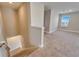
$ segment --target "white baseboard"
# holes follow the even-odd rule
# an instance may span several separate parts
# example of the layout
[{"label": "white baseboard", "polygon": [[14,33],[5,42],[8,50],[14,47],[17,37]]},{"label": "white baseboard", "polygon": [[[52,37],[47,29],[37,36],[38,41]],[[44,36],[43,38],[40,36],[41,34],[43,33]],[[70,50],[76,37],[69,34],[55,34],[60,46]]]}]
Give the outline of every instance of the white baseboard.
[{"label": "white baseboard", "polygon": [[61,30],[69,32],[79,33],[79,31],[67,30],[61,29]]},{"label": "white baseboard", "polygon": [[53,32],[57,31],[57,28],[52,29],[54,30],[49,31],[49,33],[53,33]]},{"label": "white baseboard", "polygon": [[38,46],[40,47],[38,48],[43,48],[45,46],[42,44]]},{"label": "white baseboard", "polygon": [[43,27],[37,26],[30,25],[32,26],[31,27],[37,28],[41,28]]},{"label": "white baseboard", "polygon": [[44,31],[45,33],[50,34],[51,32]]},{"label": "white baseboard", "polygon": [[43,48],[44,46],[44,27],[42,27],[42,31],[41,38],[41,43],[40,47]]}]

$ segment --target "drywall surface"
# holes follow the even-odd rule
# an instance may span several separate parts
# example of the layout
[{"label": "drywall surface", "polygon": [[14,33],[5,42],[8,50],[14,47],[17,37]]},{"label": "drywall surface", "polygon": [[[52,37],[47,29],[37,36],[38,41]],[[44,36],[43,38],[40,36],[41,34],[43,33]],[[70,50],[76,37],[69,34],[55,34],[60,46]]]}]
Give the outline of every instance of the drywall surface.
[{"label": "drywall surface", "polygon": [[50,24],[50,22],[51,10],[45,10],[44,13],[44,24],[45,32],[49,32]]},{"label": "drywall surface", "polygon": [[6,41],[3,34],[3,25],[2,18],[1,9],[0,11],[0,43],[2,41]]},{"label": "drywall surface", "polygon": [[50,24],[50,33],[56,31],[58,26],[58,24],[59,14],[57,10],[53,9],[51,9],[51,13]]},{"label": "drywall surface", "polygon": [[31,26],[36,27],[38,27],[42,28],[43,27],[44,15],[44,5],[41,3],[35,2],[37,3],[33,2],[31,4]]},{"label": "drywall surface", "polygon": [[16,21],[15,15],[15,11],[13,9],[9,8],[2,8],[3,18],[4,23],[3,21],[3,23],[5,27],[5,32],[7,33],[5,33],[7,37],[11,37],[16,35],[17,34],[16,29],[16,25],[15,21]]},{"label": "drywall surface", "polygon": [[2,27],[0,23],[0,42],[3,41],[5,41],[4,38],[2,31]]},{"label": "drywall surface", "polygon": [[19,23],[20,33],[23,37],[24,39],[22,41],[22,46],[26,48],[27,47],[29,47],[30,43],[29,39],[29,35],[30,31],[29,32],[30,24],[30,19],[31,21],[30,16],[30,6],[29,5],[31,4],[27,3],[25,3],[19,8],[18,12],[19,18]]},{"label": "drywall surface", "polygon": [[[5,42],[6,42],[6,41],[3,34],[3,24],[2,19],[3,21],[2,16],[1,9],[0,11],[0,43]],[[6,51],[3,45],[2,49],[0,46],[0,57],[7,57]]]},{"label": "drywall surface", "polygon": [[[64,15],[69,16],[70,16],[70,21],[68,27],[61,28],[61,26],[58,27],[65,30],[70,30],[74,32],[75,30],[75,32],[79,32],[79,12],[73,12],[71,13],[61,14],[60,17],[62,16],[66,16]],[[61,24],[60,22],[59,25]]]},{"label": "drywall surface", "polygon": [[31,31],[30,29],[31,42],[33,45],[38,46],[38,47],[43,46],[43,39],[44,35],[42,34],[44,30],[43,29],[44,25],[43,27],[44,23],[44,4],[37,2],[34,2],[30,3],[31,5],[30,4],[31,8],[30,6],[31,10]]},{"label": "drywall surface", "polygon": [[41,44],[41,37],[42,31],[41,33],[42,29],[41,28],[31,27],[31,38],[30,36],[31,40],[31,43],[36,46],[40,46]]}]

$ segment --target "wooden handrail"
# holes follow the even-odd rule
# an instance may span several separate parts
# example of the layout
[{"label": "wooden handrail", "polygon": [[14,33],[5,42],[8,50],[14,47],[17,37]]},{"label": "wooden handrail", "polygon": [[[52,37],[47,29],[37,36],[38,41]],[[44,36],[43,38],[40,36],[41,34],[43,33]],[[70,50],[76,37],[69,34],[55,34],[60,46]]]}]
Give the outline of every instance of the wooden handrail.
[{"label": "wooden handrail", "polygon": [[9,46],[5,43],[0,43],[0,48],[2,48],[4,46],[7,52],[7,56],[10,57],[10,50]]}]

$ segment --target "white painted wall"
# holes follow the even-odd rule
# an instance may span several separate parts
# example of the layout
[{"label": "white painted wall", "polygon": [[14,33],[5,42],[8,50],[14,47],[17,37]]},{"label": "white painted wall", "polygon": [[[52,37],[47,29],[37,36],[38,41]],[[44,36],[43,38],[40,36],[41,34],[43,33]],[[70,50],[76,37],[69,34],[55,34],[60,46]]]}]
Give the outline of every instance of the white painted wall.
[{"label": "white painted wall", "polygon": [[[42,47],[43,47],[43,41],[44,33],[43,35],[44,31],[43,25],[44,23],[44,4],[37,2],[32,2],[31,5],[31,28],[32,26],[31,33],[31,43],[35,45],[35,46]],[[37,36],[37,37],[36,38],[36,36]]]},{"label": "white painted wall", "polygon": [[50,24],[50,33],[53,32],[55,32],[57,30],[59,17],[59,12],[55,9],[51,9],[51,13]]},{"label": "white painted wall", "polygon": [[33,2],[31,4],[31,26],[38,27],[42,28],[43,26],[44,14],[44,5],[42,3],[36,2],[37,3]]}]

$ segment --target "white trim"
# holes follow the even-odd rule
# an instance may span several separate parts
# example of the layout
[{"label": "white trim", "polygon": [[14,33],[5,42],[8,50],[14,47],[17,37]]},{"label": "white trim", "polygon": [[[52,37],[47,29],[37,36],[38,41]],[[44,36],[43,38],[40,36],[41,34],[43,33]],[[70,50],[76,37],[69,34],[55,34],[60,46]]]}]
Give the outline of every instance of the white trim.
[{"label": "white trim", "polygon": [[57,28],[55,28],[51,31],[49,31],[49,33],[53,33],[53,32],[57,31]]},{"label": "white trim", "polygon": [[49,32],[45,31],[43,32],[50,34],[56,31],[56,30],[52,31],[47,31]]},{"label": "white trim", "polygon": [[42,27],[31,25],[31,27],[39,28],[43,28]]},{"label": "white trim", "polygon": [[41,38],[41,43],[40,48],[43,48],[44,46],[44,27],[42,27],[42,31]]},{"label": "white trim", "polygon": [[79,33],[79,31],[68,30],[60,29],[61,30],[71,32]]},{"label": "white trim", "polygon": [[41,44],[40,46],[39,44],[39,48],[43,48],[45,46]]},{"label": "white trim", "polygon": [[53,33],[51,32],[43,31],[48,34]]}]

